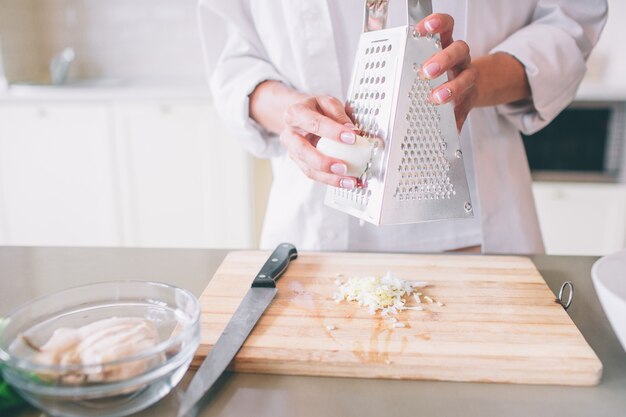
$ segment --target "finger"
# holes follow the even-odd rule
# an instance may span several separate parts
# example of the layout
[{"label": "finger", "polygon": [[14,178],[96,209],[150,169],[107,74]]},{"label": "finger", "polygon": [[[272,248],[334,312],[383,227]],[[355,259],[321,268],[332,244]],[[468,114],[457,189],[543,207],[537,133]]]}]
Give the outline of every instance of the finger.
[{"label": "finger", "polygon": [[313,169],[302,161],[296,160],[295,161],[306,176],[311,179],[315,181],[319,182],[339,188],[350,189],[354,189],[357,185],[357,181],[355,178],[326,173],[325,172],[317,171]]},{"label": "finger", "polygon": [[303,130],[305,132],[350,144],[356,143],[356,135],[352,128],[344,125],[322,114],[318,111],[314,110],[302,103],[298,103],[289,107],[285,113],[284,121],[287,126]]},{"label": "finger", "polygon": [[466,92],[474,88],[476,81],[477,73],[474,67],[470,67],[463,71],[454,79],[441,85],[433,90],[431,94],[431,98],[434,103],[439,104],[447,103],[466,94]]},{"label": "finger", "polygon": [[418,23],[415,28],[421,37],[427,34],[440,34],[441,45],[444,49],[452,43],[452,36],[454,25],[454,19],[449,14],[434,13],[427,17]]},{"label": "finger", "polygon": [[433,79],[448,71],[458,72],[470,65],[471,61],[470,49],[467,43],[463,41],[455,41],[448,47],[437,53],[427,60],[422,66],[421,72],[425,78]]},{"label": "finger", "polygon": [[306,171],[310,173],[314,173],[318,172],[346,177],[347,167],[346,163],[339,159],[327,156],[319,152],[308,140],[291,129],[288,129],[281,134],[281,141],[287,150],[291,158],[298,162],[302,167],[306,167]]},{"label": "finger", "polygon": [[323,114],[329,117],[345,126],[349,128],[353,128],[354,126],[351,119],[347,114],[345,105],[338,99],[332,96],[322,96],[317,99],[319,107]]}]

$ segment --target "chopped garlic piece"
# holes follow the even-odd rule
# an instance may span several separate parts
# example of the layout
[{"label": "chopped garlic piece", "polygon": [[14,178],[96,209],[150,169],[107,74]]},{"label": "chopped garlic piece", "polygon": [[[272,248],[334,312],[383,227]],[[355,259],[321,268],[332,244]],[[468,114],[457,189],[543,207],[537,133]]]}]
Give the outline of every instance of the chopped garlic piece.
[{"label": "chopped garlic piece", "polygon": [[394,328],[404,328],[405,326],[405,324],[403,323],[395,323],[391,326]]},{"label": "chopped garlic piece", "polygon": [[420,297],[421,293],[415,293],[414,295],[413,293],[413,298],[414,298],[417,304],[421,304],[421,300]]},{"label": "chopped garlic piece", "polygon": [[437,305],[439,305],[441,307],[445,306],[445,304],[443,302],[437,301]]},{"label": "chopped garlic piece", "polygon": [[336,326],[334,325],[327,325],[326,328],[329,332],[330,331],[336,330]]},{"label": "chopped garlic piece", "polygon": [[419,282],[407,281],[395,276],[389,272],[381,277],[372,276],[357,278],[356,277],[348,279],[344,284],[338,285],[339,289],[334,298],[336,302],[345,301],[356,301],[360,306],[367,307],[370,314],[374,315],[379,309],[381,316],[394,315],[398,314],[398,312],[406,309],[404,297],[413,293],[413,288],[427,285],[423,282]]},{"label": "chopped garlic piece", "polygon": [[432,298],[426,295],[425,294],[424,298],[429,304],[433,304],[434,302]]}]

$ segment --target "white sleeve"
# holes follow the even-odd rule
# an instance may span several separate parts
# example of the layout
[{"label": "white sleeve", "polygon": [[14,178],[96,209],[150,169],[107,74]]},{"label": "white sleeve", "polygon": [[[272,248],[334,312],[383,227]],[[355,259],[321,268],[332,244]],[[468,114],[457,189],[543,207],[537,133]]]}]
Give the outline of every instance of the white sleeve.
[{"label": "white sleeve", "polygon": [[592,49],[597,42],[606,22],[608,5],[606,0],[538,0],[531,23],[514,33],[489,52],[504,52],[513,56],[524,65],[531,90],[531,98],[519,102],[497,106],[498,113],[506,118],[525,134],[531,134],[544,127],[572,102],[586,71],[586,61]]},{"label": "white sleeve", "polygon": [[257,33],[250,13],[249,0],[200,0],[198,5],[200,26],[206,67],[212,96],[218,113],[227,126],[240,140],[245,148],[256,156],[268,158],[280,153],[281,149],[277,135],[270,133],[251,119],[249,113],[249,96],[260,83],[266,80],[275,80],[287,83],[269,60]]}]

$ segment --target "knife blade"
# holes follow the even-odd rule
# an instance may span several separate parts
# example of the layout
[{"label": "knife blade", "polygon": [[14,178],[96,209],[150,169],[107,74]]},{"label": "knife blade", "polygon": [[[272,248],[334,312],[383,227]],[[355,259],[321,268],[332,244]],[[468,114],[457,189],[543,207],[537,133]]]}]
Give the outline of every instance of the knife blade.
[{"label": "knife blade", "polygon": [[276,286],[276,281],[288,267],[290,261],[297,258],[297,251],[294,245],[286,242],[278,245],[254,279],[252,285],[215,344],[192,379],[187,390],[182,396],[177,417],[184,417],[195,414],[199,411],[197,406],[228,366],[239,350],[263,313],[271,303],[277,291]]}]

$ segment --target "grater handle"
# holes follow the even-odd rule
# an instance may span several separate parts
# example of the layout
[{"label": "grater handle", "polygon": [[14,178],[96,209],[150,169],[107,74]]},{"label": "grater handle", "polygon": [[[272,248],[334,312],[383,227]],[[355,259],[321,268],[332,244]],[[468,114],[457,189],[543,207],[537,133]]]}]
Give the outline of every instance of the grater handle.
[{"label": "grater handle", "polygon": [[[385,29],[387,25],[389,0],[365,0],[364,27],[364,32],[379,30]],[[432,0],[405,0],[405,3],[407,12],[406,16],[407,26],[412,26],[431,14],[432,14]]]},{"label": "grater handle", "polygon": [[432,0],[407,0],[407,26],[415,26],[419,22],[425,18],[433,13],[432,4]]}]

